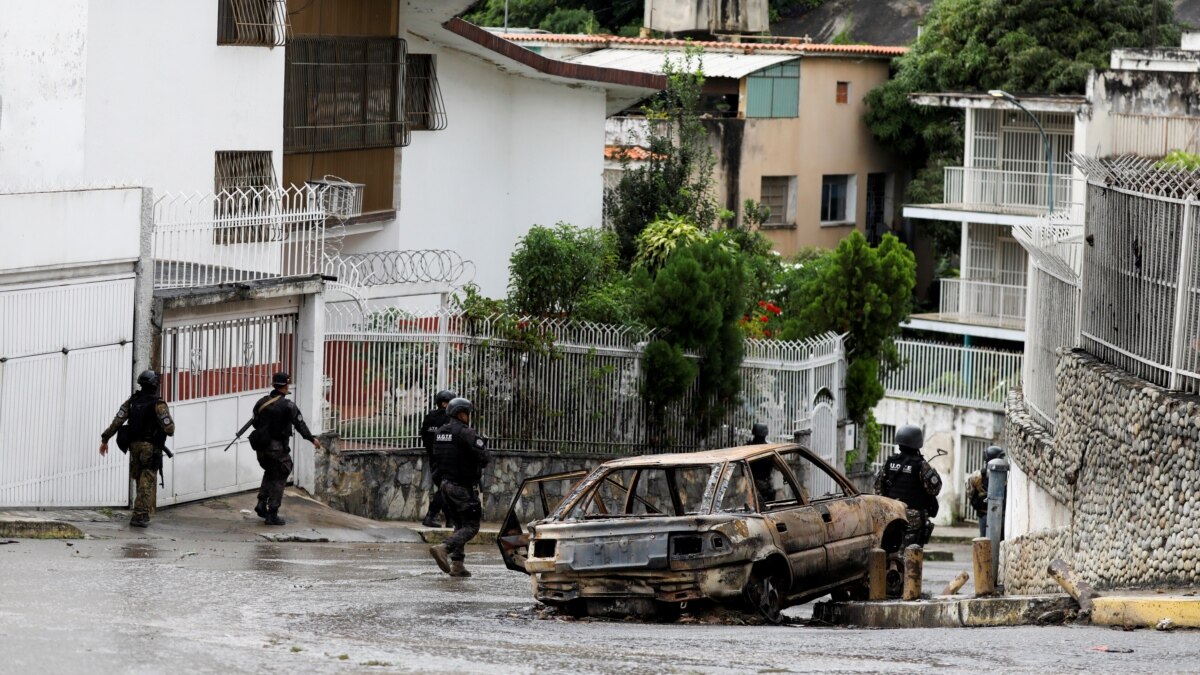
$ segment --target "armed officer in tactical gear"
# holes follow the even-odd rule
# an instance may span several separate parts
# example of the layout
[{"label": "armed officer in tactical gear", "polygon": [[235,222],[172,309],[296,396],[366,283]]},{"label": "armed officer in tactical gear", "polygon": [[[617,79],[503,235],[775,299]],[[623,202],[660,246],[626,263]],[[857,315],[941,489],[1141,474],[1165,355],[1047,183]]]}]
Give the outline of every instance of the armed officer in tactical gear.
[{"label": "armed officer in tactical gear", "polygon": [[137,382],[141,389],[122,405],[109,426],[101,435],[102,442],[98,450],[103,457],[107,454],[109,441],[123,425],[128,424],[130,465],[130,477],[136,484],[136,493],[130,525],[136,527],[147,527],[156,505],[156,473],[161,471],[166,438],[173,435],[175,428],[168,406],[158,395],[159,381],[158,374],[150,369],[139,374]]},{"label": "armed officer in tactical gear", "polygon": [[483,468],[490,462],[485,440],[469,426],[474,407],[466,398],[454,398],[446,409],[451,421],[439,428],[435,441],[435,472],[441,480],[440,489],[446,504],[451,510],[455,526],[454,531],[444,544],[433,546],[429,550],[441,570],[454,577],[468,577],[471,573],[464,568],[465,546],[479,531],[482,509],[478,493],[479,482]]},{"label": "armed officer in tactical gear", "polygon": [[448,390],[441,390],[434,396],[435,407],[426,414],[421,427],[421,438],[427,452],[426,472],[431,495],[428,510],[422,522],[425,527],[438,527],[437,515],[444,512],[447,526],[453,522],[451,511],[446,505],[439,487],[439,477],[434,470],[434,447],[438,430],[450,421],[450,417],[446,411],[450,402],[458,396],[455,392]]},{"label": "armed officer in tactical gear", "polygon": [[762,423],[755,423],[752,427],[752,438],[746,445],[752,445],[767,444],[768,426]]},{"label": "armed officer in tactical gear", "polygon": [[293,429],[316,448],[321,449],[320,441],[313,436],[294,402],[286,398],[290,390],[291,377],[287,372],[275,373],[272,379],[274,391],[263,397],[255,404],[254,434],[261,440],[257,445],[252,441],[258,462],[264,471],[255,511],[269,525],[283,526],[286,521],[278,515],[287,479],[293,468],[289,445]]},{"label": "armed officer in tactical gear", "polygon": [[906,503],[908,524],[903,546],[914,544],[924,545],[929,541],[933,527],[929,519],[936,515],[938,510],[937,496],[940,491],[942,484],[939,474],[928,463],[920,453],[923,443],[923,434],[920,428],[908,424],[896,431],[895,440],[901,451],[888,457],[883,469],[877,477],[875,483],[875,493]]},{"label": "armed officer in tactical gear", "polygon": [[988,503],[988,469],[987,464],[992,460],[1004,457],[1005,453],[1003,449],[997,446],[991,446],[985,450],[983,466],[978,473],[973,473],[968,479],[967,483],[968,499],[978,518],[979,536],[982,537],[986,536]]}]

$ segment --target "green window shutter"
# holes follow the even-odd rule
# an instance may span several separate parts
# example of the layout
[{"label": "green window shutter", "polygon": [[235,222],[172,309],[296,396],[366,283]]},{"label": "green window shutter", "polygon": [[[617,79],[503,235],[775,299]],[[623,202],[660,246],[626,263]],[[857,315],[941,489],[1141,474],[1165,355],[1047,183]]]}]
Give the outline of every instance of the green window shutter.
[{"label": "green window shutter", "polygon": [[771,117],[773,105],[773,78],[757,77],[748,77],[747,82],[747,94],[746,117],[753,118]]},{"label": "green window shutter", "polygon": [[798,117],[799,78],[776,78],[774,82],[774,92],[771,113],[771,117],[782,118],[793,118]]}]

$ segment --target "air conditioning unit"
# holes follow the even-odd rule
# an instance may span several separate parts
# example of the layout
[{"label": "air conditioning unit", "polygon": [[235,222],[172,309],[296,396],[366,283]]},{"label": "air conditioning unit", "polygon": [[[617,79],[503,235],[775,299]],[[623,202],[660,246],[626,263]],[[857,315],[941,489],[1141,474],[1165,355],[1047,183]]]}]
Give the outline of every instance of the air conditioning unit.
[{"label": "air conditioning unit", "polygon": [[316,201],[315,207],[329,216],[340,218],[352,218],[362,215],[362,204],[365,185],[360,183],[352,183],[333,176],[326,176],[322,179],[306,181],[306,185],[312,189],[310,199]]}]

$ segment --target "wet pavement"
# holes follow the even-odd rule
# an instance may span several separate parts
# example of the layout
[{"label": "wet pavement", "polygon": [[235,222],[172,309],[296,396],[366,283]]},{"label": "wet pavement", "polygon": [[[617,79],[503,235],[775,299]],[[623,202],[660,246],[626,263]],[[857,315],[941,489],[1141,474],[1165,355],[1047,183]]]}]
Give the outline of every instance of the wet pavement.
[{"label": "wet pavement", "polygon": [[[1088,627],[883,630],[551,620],[535,618],[527,577],[506,570],[492,547],[476,547],[469,554],[470,579],[451,579],[439,573],[422,545],[398,543],[313,543],[184,539],[183,530],[164,524],[160,531],[107,526],[94,531],[99,538],[74,542],[21,540],[0,547],[0,672],[262,672],[286,669],[305,672],[568,672],[572,673],[747,672],[1001,672],[1071,671],[1176,672],[1195,670],[1200,633],[1127,632]],[[949,580],[968,562],[928,563],[927,583]],[[1133,653],[1102,653],[1092,647],[1131,648]]]}]

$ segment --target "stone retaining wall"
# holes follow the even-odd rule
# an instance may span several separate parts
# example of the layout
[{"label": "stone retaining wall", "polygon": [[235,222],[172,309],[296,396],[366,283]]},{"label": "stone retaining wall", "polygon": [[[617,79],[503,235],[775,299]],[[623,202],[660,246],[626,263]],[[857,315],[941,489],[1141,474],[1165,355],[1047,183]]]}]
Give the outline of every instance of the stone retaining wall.
[{"label": "stone retaining wall", "polygon": [[1000,561],[1000,578],[1004,581],[1006,593],[1012,595],[1028,595],[1061,592],[1061,587],[1046,573],[1050,562],[1059,557],[1063,557],[1065,551],[1071,550],[1070,533],[1068,528],[1056,528],[1049,530],[1045,530],[1002,542]]},{"label": "stone retaining wall", "polygon": [[[420,521],[425,514],[429,498],[428,484],[424,475],[427,461],[424,449],[353,450],[340,451],[336,434],[322,435],[323,450],[315,451],[316,497],[330,506],[352,514],[377,519]],[[591,468],[614,457],[607,455],[492,451],[492,461],[484,477],[481,495],[484,521],[497,522],[503,518],[517,489],[526,477]]]},{"label": "stone retaining wall", "polygon": [[1032,588],[1044,583],[1044,562],[1058,554],[1085,580],[1102,589],[1193,585],[1200,581],[1200,442],[1200,399],[1164,390],[1078,351],[1061,353],[1056,375],[1061,395],[1056,408],[1057,432],[1052,438],[1024,415],[1019,401],[1013,402],[1008,417],[1010,459],[1036,484],[1070,509],[1070,525],[1061,532],[1034,532],[1006,544],[1007,576],[1002,578],[1008,588]]}]

